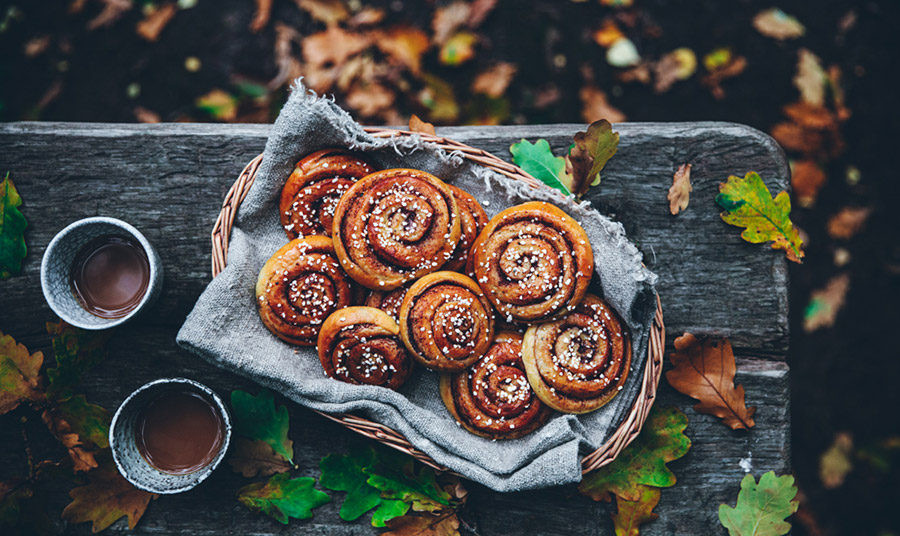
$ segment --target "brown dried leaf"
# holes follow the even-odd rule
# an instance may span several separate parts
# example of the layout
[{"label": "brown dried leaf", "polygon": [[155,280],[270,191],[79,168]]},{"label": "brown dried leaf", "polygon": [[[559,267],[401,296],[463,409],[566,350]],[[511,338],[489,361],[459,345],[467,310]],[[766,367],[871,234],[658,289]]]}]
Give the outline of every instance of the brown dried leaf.
[{"label": "brown dried leaf", "polygon": [[791,162],[792,185],[793,193],[801,206],[808,207],[814,203],[820,189],[825,184],[826,176],[822,169],[815,161],[808,159],[803,160],[796,160]]},{"label": "brown dried leaf", "polygon": [[692,164],[688,163],[679,166],[673,177],[673,182],[668,192],[667,198],[669,202],[670,214],[675,215],[687,208],[689,203],[692,186],[690,180],[690,176]]},{"label": "brown dried leaf", "polygon": [[[88,22],[86,28],[91,31],[101,27],[109,26],[119,19],[122,15],[133,7],[132,0],[101,0],[103,4],[103,8],[100,13]],[[70,12],[76,12],[82,10],[84,3],[82,2],[71,4]]]},{"label": "brown dried leaf", "polygon": [[0,330],[0,415],[7,413],[17,407],[22,401],[29,400],[36,401],[44,397],[41,387],[41,382],[39,374],[44,358],[41,351],[30,354],[25,346],[16,342],[11,336],[3,334]]},{"label": "brown dried leaf", "polygon": [[368,117],[374,117],[380,112],[389,108],[394,102],[396,98],[396,94],[385,86],[379,83],[368,83],[362,82],[354,85],[347,94],[345,100],[347,106],[357,111],[361,116]]},{"label": "brown dried leaf", "polygon": [[386,526],[390,531],[382,533],[382,536],[459,536],[459,521],[454,510],[446,510],[433,515],[407,515],[391,519],[386,522]]},{"label": "brown dried leaf", "polygon": [[435,9],[432,20],[433,42],[438,45],[444,45],[454,33],[466,24],[470,16],[471,11],[471,7],[468,3],[458,0],[447,5],[441,6]]},{"label": "brown dried leaf", "polygon": [[695,54],[690,48],[679,48],[666,54],[657,62],[653,65],[653,69],[655,77],[654,90],[657,93],[667,92],[676,81],[685,80],[689,78],[696,72],[697,64],[697,59]]},{"label": "brown dried leaf", "polygon": [[63,445],[68,451],[69,456],[73,463],[73,472],[90,471],[99,466],[95,456],[99,453],[99,449],[92,448],[84,444],[78,434],[74,432],[69,422],[56,413],[45,410],[42,414],[42,418],[50,431]]},{"label": "brown dried leaf", "polygon": [[805,332],[809,333],[824,327],[830,327],[834,325],[838,313],[843,306],[849,289],[850,277],[848,273],[842,273],[829,280],[825,287],[811,293],[810,301],[805,310],[803,327]]},{"label": "brown dried leaf", "polygon": [[334,26],[350,17],[350,13],[346,6],[342,0],[294,0],[299,8],[308,13],[313,19],[323,23],[330,27]]},{"label": "brown dried leaf", "polygon": [[422,120],[416,115],[412,114],[409,121],[409,129],[411,132],[426,133],[424,134],[436,135],[435,128],[433,124],[426,122]]},{"label": "brown dried leaf", "polygon": [[761,12],[756,15],[753,20],[753,25],[761,34],[778,40],[795,39],[805,35],[805,27],[795,17],[788,15],[778,8],[772,8]]},{"label": "brown dried leaf", "polygon": [[797,72],[792,81],[796,88],[800,91],[801,97],[801,101],[815,107],[822,107],[825,103],[825,84],[827,79],[826,74],[821,64],[820,59],[806,48],[801,48],[798,52]]},{"label": "brown dried leaf", "polygon": [[346,62],[348,58],[368,48],[372,43],[372,36],[368,34],[363,34],[352,32],[348,32],[338,27],[330,27],[324,31],[303,38],[302,43],[304,60],[308,63],[320,66],[339,66]]},{"label": "brown dried leaf", "polygon": [[843,484],[846,477],[853,468],[851,457],[853,449],[853,440],[851,435],[845,432],[841,432],[835,435],[834,443],[820,456],[819,473],[824,489],[834,489],[839,487]]},{"label": "brown dried leaf", "polygon": [[612,123],[616,123],[625,121],[626,117],[621,111],[609,104],[606,93],[594,86],[589,85],[581,88],[579,94],[582,104],[582,117],[586,122],[591,123],[600,119],[605,119]]},{"label": "brown dried leaf", "polygon": [[675,352],[669,355],[674,368],[665,374],[670,385],[678,391],[700,401],[693,407],[696,411],[713,415],[722,419],[725,424],[733,429],[749,429],[755,425],[753,417],[756,407],[746,408],[743,386],[734,387],[734,379],[736,368],[733,352],[729,341],[698,340],[694,335],[687,332],[674,340]]},{"label": "brown dried leaf", "polygon": [[427,35],[419,29],[409,26],[395,26],[384,32],[379,32],[374,41],[379,50],[396,62],[406,67],[414,74],[419,74],[421,67],[421,57],[429,49],[430,45]]},{"label": "brown dried leaf", "polygon": [[868,207],[845,207],[840,211],[829,219],[827,226],[828,233],[831,238],[847,240],[856,235],[863,227],[866,221],[872,212],[872,208]]},{"label": "brown dried leaf", "polygon": [[23,48],[24,55],[28,58],[33,58],[45,52],[51,43],[51,37],[48,35],[39,35],[28,40],[25,44]]},{"label": "brown dried leaf", "polygon": [[177,11],[177,5],[173,2],[169,2],[159,7],[155,8],[140,22],[136,25],[136,33],[141,37],[150,42],[155,42],[165,27],[174,17]]},{"label": "brown dried leaf", "polygon": [[471,88],[472,92],[488,95],[489,97],[496,98],[503,96],[512,79],[515,75],[517,71],[516,65],[506,62],[499,62],[490,67],[486,70],[478,74],[472,83]]},{"label": "brown dried leaf", "polygon": [[255,0],[256,8],[253,18],[249,26],[251,32],[256,33],[265,27],[269,22],[271,14],[273,0]]},{"label": "brown dried leaf", "polygon": [[92,533],[100,532],[122,517],[127,515],[129,529],[133,529],[145,511],[151,499],[155,499],[159,496],[137,489],[120,475],[110,459],[97,469],[88,473],[88,484],[71,490],[68,495],[74,500],[62,511],[62,518],[74,523],[92,522]]},{"label": "brown dried leaf", "polygon": [[242,437],[237,437],[228,459],[228,462],[232,469],[246,477],[269,476],[273,474],[286,472],[291,469],[291,464],[273,450],[269,444],[261,440],[254,440]]}]

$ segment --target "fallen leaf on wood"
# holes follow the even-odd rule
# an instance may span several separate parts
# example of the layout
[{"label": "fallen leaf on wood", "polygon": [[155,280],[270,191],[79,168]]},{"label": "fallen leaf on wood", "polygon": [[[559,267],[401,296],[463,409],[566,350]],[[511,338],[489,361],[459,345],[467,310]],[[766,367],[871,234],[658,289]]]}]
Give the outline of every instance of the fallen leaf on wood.
[{"label": "fallen leaf on wood", "polygon": [[380,536],[459,536],[459,520],[454,510],[447,510],[436,515],[408,515],[388,520],[386,525],[389,530]]},{"label": "fallen leaf on wood", "polygon": [[88,471],[99,466],[95,456],[103,449],[109,447],[108,438],[111,415],[104,408],[88,403],[84,395],[76,395],[45,410],[42,414],[42,418],[50,431],[67,449],[75,472]]},{"label": "fallen leaf on wood", "polygon": [[367,483],[380,491],[381,497],[385,499],[402,501],[410,505],[413,511],[435,513],[456,505],[450,494],[437,484],[435,472],[431,468],[417,463],[410,457],[400,453],[383,451],[370,466],[364,467],[363,471],[368,475]]},{"label": "fallen leaf on wood", "polygon": [[133,529],[145,511],[151,499],[156,499],[158,495],[139,490],[122,477],[110,459],[106,461],[98,468],[87,474],[88,485],[74,488],[69,492],[72,502],[62,511],[62,518],[74,523],[92,522],[92,532],[96,533],[105,529],[121,517],[127,516],[129,529]]},{"label": "fallen leaf on wood", "polygon": [[640,498],[636,501],[628,501],[620,497],[616,497],[617,511],[612,516],[616,536],[639,536],[640,532],[639,527],[657,519],[660,516],[652,511],[657,505],[660,499],[661,493],[660,488],[641,486]]},{"label": "fallen leaf on wood", "polygon": [[720,417],[726,425],[733,429],[749,429],[755,425],[753,418],[756,407],[746,408],[744,386],[734,386],[736,367],[735,360],[730,342],[726,340],[699,340],[691,333],[685,333],[674,341],[675,352],[669,355],[674,368],[665,374],[670,385],[678,391],[700,401],[693,407],[696,411]]},{"label": "fallen leaf on wood", "polygon": [[72,396],[74,387],[79,383],[83,374],[92,369],[104,361],[107,356],[106,343],[112,335],[112,331],[90,331],[74,327],[62,321],[56,323],[47,322],[46,327],[47,332],[51,337],[57,367],[46,370],[49,381],[47,392],[50,397],[58,400],[62,400]]},{"label": "fallen leaf on wood", "polygon": [[851,457],[853,449],[853,440],[851,434],[844,432],[836,433],[833,443],[820,457],[819,470],[820,479],[825,489],[834,489],[840,487],[844,482],[846,477],[853,468]]},{"label": "fallen leaf on wood", "polygon": [[475,53],[475,46],[478,42],[478,38],[474,33],[464,31],[455,34],[443,44],[439,52],[439,59],[442,64],[450,66],[457,66],[468,61],[474,57]]},{"label": "fallen leaf on wood", "polygon": [[389,58],[406,67],[414,74],[419,74],[421,70],[421,62],[422,56],[431,46],[427,35],[419,29],[409,26],[395,26],[378,35],[374,41],[375,45]]},{"label": "fallen leaf on wood", "polygon": [[666,54],[657,62],[653,66],[653,70],[655,78],[654,85],[654,91],[657,93],[662,93],[669,90],[675,82],[685,80],[691,77],[696,72],[697,64],[697,59],[695,54],[690,48],[680,48]]},{"label": "fallen leaf on wood", "polygon": [[383,527],[386,521],[404,515],[411,505],[401,500],[382,499],[381,490],[368,484],[369,475],[363,471],[376,463],[376,450],[369,448],[352,450],[348,455],[331,454],[322,459],[319,465],[321,472],[320,485],[328,490],[348,492],[340,508],[340,517],[346,521],[353,521],[374,508],[372,526]]},{"label": "fallen leaf on wood", "polygon": [[473,81],[471,85],[472,92],[483,94],[493,98],[497,98],[502,97],[517,71],[516,65],[506,62],[499,62],[478,74]]},{"label": "fallen leaf on wood", "polygon": [[6,279],[19,273],[21,269],[21,263],[27,253],[27,249],[24,238],[24,231],[27,226],[27,221],[18,208],[22,205],[22,200],[7,172],[5,178],[0,183],[0,279]]},{"label": "fallen leaf on wood", "polygon": [[22,401],[38,401],[44,398],[39,374],[44,358],[41,351],[30,354],[25,346],[16,342],[12,337],[0,331],[0,415],[13,411]]},{"label": "fallen leaf on wood", "polygon": [[174,17],[177,11],[177,7],[174,3],[170,2],[161,6],[153,8],[147,16],[140,22],[136,25],[136,33],[147,41],[153,42],[157,41],[161,33],[166,26]]},{"label": "fallen leaf on wood", "polygon": [[291,470],[291,464],[280,455],[275,453],[271,446],[264,441],[250,439],[238,436],[234,441],[234,445],[229,455],[228,462],[232,469],[246,477],[267,476]]},{"label": "fallen leaf on wood", "polygon": [[289,518],[304,519],[309,519],[313,517],[312,510],[331,501],[328,495],[314,488],[315,479],[307,477],[291,479],[289,473],[280,473],[265,481],[253,483],[238,490],[238,500],[254,512],[263,513],[272,517],[283,524],[288,524]]},{"label": "fallen leaf on wood", "polygon": [[274,395],[269,389],[264,388],[255,396],[240,390],[236,390],[231,393],[231,403],[233,410],[235,433],[251,439],[264,441],[278,454],[293,465],[293,443],[288,437],[289,420],[288,409],[284,406],[276,407]]},{"label": "fallen leaf on wood", "polygon": [[809,207],[813,205],[817,197],[819,191],[826,181],[826,176],[824,170],[814,161],[809,159],[791,160],[791,172],[792,190],[799,204],[804,207]]},{"label": "fallen leaf on wood", "polygon": [[521,141],[510,146],[510,152],[513,158],[513,162],[525,171],[549,187],[558,189],[565,195],[572,194],[566,184],[571,184],[571,179],[565,178],[566,172],[566,160],[562,157],[554,156],[546,139],[540,139],[533,144],[523,138]]},{"label": "fallen leaf on wood", "polygon": [[845,240],[851,239],[854,236],[863,228],[868,218],[872,212],[872,208],[868,207],[844,207],[836,214],[829,219],[827,225],[828,234],[831,238]]},{"label": "fallen leaf on wood", "polygon": [[676,477],[665,464],[683,457],[690,448],[691,442],[684,432],[688,422],[685,414],[676,408],[662,408],[656,404],[651,410],[638,437],[616,457],[614,461],[586,475],[578,487],[579,491],[596,501],[611,501],[611,493],[626,500],[639,501],[644,490],[643,486],[670,487],[676,483]]},{"label": "fallen leaf on wood", "polygon": [[798,52],[797,72],[792,81],[795,87],[799,90],[802,102],[814,107],[822,107],[825,103],[825,89],[827,78],[824,70],[818,57],[807,49],[801,48]]},{"label": "fallen leaf on wood", "polygon": [[606,93],[590,84],[581,88],[579,92],[579,96],[582,103],[582,111],[581,115],[584,120],[589,123],[601,119],[605,119],[612,123],[624,122],[626,118],[625,114],[610,104],[607,99]]},{"label": "fallen leaf on wood", "polygon": [[[126,12],[130,10],[133,6],[132,0],[101,0],[103,4],[103,9],[92,19],[87,24],[87,30],[92,31],[98,28],[112,25],[116,21]],[[69,12],[77,11],[75,4],[73,4]]]},{"label": "fallen leaf on wood", "polygon": [[470,17],[471,7],[467,2],[458,0],[449,4],[437,7],[433,14],[432,20],[433,40],[436,45],[444,45],[461,27],[465,26]]},{"label": "fallen leaf on wood", "polygon": [[306,37],[302,40],[302,53],[305,62],[318,65],[331,65],[338,66],[342,65],[352,56],[368,48],[373,43],[370,35],[347,31],[335,26]]},{"label": "fallen leaf on wood", "polygon": [[612,131],[612,127],[609,121],[602,119],[590,124],[587,131],[576,133],[573,138],[574,144],[570,149],[567,160],[567,177],[563,178],[571,181],[566,185],[570,191],[578,196],[583,196],[590,186],[598,185],[601,179],[600,172],[609,160],[616,153],[619,141],[619,134]]},{"label": "fallen leaf on wood", "polygon": [[810,301],[804,312],[803,330],[809,333],[821,328],[833,326],[838,313],[843,306],[849,288],[850,280],[849,274],[843,273],[831,278],[824,288],[812,292]]},{"label": "fallen leaf on wood", "polygon": [[692,191],[692,186],[690,179],[692,164],[687,163],[679,166],[673,176],[673,182],[668,192],[667,198],[669,202],[670,214],[675,215],[687,208],[690,200],[690,194]]},{"label": "fallen leaf on wood", "polygon": [[249,26],[251,32],[256,33],[263,29],[269,22],[271,14],[273,0],[255,0],[256,10]]},{"label": "fallen leaf on wood", "polygon": [[426,133],[424,134],[436,135],[436,133],[434,125],[430,123],[424,121],[414,114],[412,114],[409,121],[409,129],[411,132]]},{"label": "fallen leaf on wood", "polygon": [[761,12],[756,15],[753,20],[753,26],[763,35],[779,40],[795,39],[801,37],[805,34],[805,27],[795,17],[788,15],[778,8],[772,8]]},{"label": "fallen leaf on wood", "polygon": [[790,219],[790,199],[787,192],[782,191],[773,199],[758,173],[750,171],[743,178],[736,176],[730,176],[727,182],[720,185],[720,191],[715,200],[726,211],[721,214],[722,220],[731,225],[745,228],[741,235],[744,240],[753,243],[772,242],[772,248],[785,250],[788,260],[799,263],[805,254],[802,249],[802,241],[797,230]]},{"label": "fallen leaf on wood", "polygon": [[792,525],[784,520],[797,511],[799,503],[795,498],[798,490],[791,475],[775,476],[774,472],[770,471],[762,475],[758,484],[752,475],[748,474],[743,478],[735,507],[721,504],[718,512],[720,521],[724,527],[728,529],[730,536],[782,536],[790,531]]},{"label": "fallen leaf on wood", "polygon": [[342,0],[294,0],[299,8],[308,13],[315,20],[323,23],[330,27],[335,26],[339,23],[346,20],[350,17],[350,13],[346,6]]}]

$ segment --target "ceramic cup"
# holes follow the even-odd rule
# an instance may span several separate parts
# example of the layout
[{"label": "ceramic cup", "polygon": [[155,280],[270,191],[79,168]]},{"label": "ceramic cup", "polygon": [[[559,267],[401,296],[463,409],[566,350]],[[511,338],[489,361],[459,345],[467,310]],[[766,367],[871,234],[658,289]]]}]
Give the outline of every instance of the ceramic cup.
[{"label": "ceramic cup", "polygon": [[[43,256],[41,267],[41,283],[44,296],[52,310],[63,320],[72,325],[83,329],[96,330],[106,329],[122,324],[149,307],[159,295],[162,285],[163,273],[162,264],[158,255],[146,238],[136,229],[124,221],[107,217],[93,217],[76,221],[65,228],[52,239]],[[146,254],[149,265],[149,280],[147,289],[141,301],[132,311],[120,318],[101,318],[92,314],[85,310],[75,295],[71,285],[71,270],[77,254],[82,247],[99,237],[112,235],[131,237],[140,244]]]},{"label": "ceramic cup", "polygon": [[[167,378],[153,381],[144,385],[134,392],[120,405],[111,422],[109,440],[115,464],[122,476],[136,487],[156,494],[173,494],[190,490],[208,477],[222,461],[229,446],[232,432],[231,418],[223,402],[218,395],[207,386],[186,378]],[[138,450],[136,433],[139,419],[147,406],[168,390],[191,390],[201,393],[210,399],[219,413],[224,430],[224,436],[219,451],[208,464],[193,472],[185,474],[174,474],[163,472],[151,465]]]}]

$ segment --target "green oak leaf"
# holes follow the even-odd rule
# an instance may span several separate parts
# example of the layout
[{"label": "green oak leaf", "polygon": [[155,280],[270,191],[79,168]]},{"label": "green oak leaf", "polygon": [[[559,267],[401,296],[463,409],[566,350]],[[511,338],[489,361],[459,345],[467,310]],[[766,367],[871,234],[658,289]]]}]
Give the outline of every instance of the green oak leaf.
[{"label": "green oak leaf", "polygon": [[788,260],[799,263],[805,254],[802,249],[802,241],[797,230],[790,220],[791,202],[787,192],[782,191],[773,199],[758,173],[750,171],[743,178],[736,176],[730,176],[727,182],[720,185],[720,192],[716,197],[716,202],[727,211],[720,215],[727,224],[745,228],[741,235],[744,240],[753,243],[773,242],[772,248],[785,250]]},{"label": "green oak leaf", "polygon": [[265,481],[253,483],[238,490],[238,500],[254,512],[264,513],[287,525],[289,518],[304,519],[309,519],[313,517],[312,510],[327,503],[331,500],[327,494],[314,488],[315,478],[303,477],[291,479],[289,473],[280,473]]},{"label": "green oak leaf", "polygon": [[687,425],[687,416],[677,408],[660,408],[655,406],[651,410],[640,434],[629,446],[625,448],[613,462],[586,475],[578,487],[579,491],[597,501],[607,501],[611,499],[610,493],[629,501],[637,501],[641,499],[642,491],[641,485],[657,487],[669,487],[675,484],[677,477],[667,468],[666,463],[680,458],[686,454],[692,442],[683,432]]},{"label": "green oak leaf", "polygon": [[107,352],[104,346],[113,333],[106,331],[90,331],[74,327],[62,321],[56,323],[48,322],[45,329],[52,338],[52,344],[58,368],[47,369],[47,376],[49,380],[48,394],[52,399],[63,400],[72,396],[74,387],[80,382],[82,375],[93,368],[107,358]]},{"label": "green oak leaf", "polygon": [[776,476],[772,470],[762,475],[758,484],[753,476],[748,474],[743,478],[735,507],[721,504],[719,508],[719,519],[723,526],[728,529],[730,536],[780,536],[788,533],[792,525],[784,520],[798,510],[799,501],[795,499],[798,489],[794,484],[794,477],[790,475]]},{"label": "green oak leaf", "polygon": [[289,425],[289,416],[286,406],[276,407],[273,392],[267,389],[262,389],[256,397],[239,389],[231,393],[231,402],[234,413],[235,432],[248,438],[262,440],[271,446],[274,451],[293,465],[293,442],[287,437]]},{"label": "green oak leaf", "polygon": [[405,514],[409,508],[408,504],[398,500],[388,500],[382,498],[380,490],[366,483],[369,477],[363,470],[376,462],[376,451],[371,448],[356,448],[347,455],[330,454],[321,460],[319,465],[321,471],[320,486],[335,491],[347,491],[346,496],[340,510],[341,519],[351,522],[376,507],[372,521],[373,526],[383,526],[386,520]]},{"label": "green oak leaf", "polygon": [[84,396],[79,394],[57,404],[52,411],[69,423],[72,432],[78,435],[83,445],[94,448],[103,449],[108,447],[109,430],[111,419],[110,413],[102,407],[89,403]]},{"label": "green oak leaf", "polygon": [[566,173],[566,162],[564,158],[554,156],[546,139],[540,139],[533,144],[524,139],[519,142],[512,144],[510,148],[514,163],[546,185],[559,190],[566,195],[572,194],[566,184],[571,182]]},{"label": "green oak leaf", "polygon": [[0,184],[0,279],[6,279],[19,273],[21,269],[21,263],[27,252],[24,236],[24,231],[28,223],[18,207],[22,204],[22,200],[17,191],[7,172],[6,176]]},{"label": "green oak leaf", "polygon": [[612,126],[606,119],[593,122],[588,128],[586,132],[577,132],[574,137],[574,143],[570,148],[567,163],[571,178],[571,191],[578,196],[584,195],[590,186],[597,186],[600,182],[600,172],[612,156],[616,153],[619,142],[619,134],[612,131]]},{"label": "green oak leaf", "polygon": [[411,505],[413,510],[432,512],[441,510],[451,505],[451,495],[445,491],[437,484],[434,471],[426,466],[417,466],[412,458],[400,453],[383,451],[374,465],[364,468],[364,472],[368,475],[367,483],[380,491],[383,498],[388,499],[400,500]]}]

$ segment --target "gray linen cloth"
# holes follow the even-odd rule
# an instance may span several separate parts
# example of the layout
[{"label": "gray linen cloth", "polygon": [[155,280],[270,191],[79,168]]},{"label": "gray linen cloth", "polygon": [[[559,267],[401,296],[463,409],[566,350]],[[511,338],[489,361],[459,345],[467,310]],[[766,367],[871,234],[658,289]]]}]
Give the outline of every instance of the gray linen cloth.
[{"label": "gray linen cloth", "polygon": [[[214,364],[276,390],[299,404],[325,412],[357,414],[384,424],[402,433],[410,442],[444,466],[497,491],[527,490],[577,482],[581,479],[580,456],[598,448],[621,421],[635,399],[647,354],[649,328],[655,309],[655,275],[642,267],[640,251],[626,239],[623,228],[584,204],[548,188],[536,190],[465,160],[461,154],[449,154],[415,136],[375,140],[330,99],[318,97],[298,83],[274,125],[253,185],[238,212],[230,242],[227,268],[207,286],[177,336],[177,343]],[[631,372],[622,392],[601,410],[580,416],[558,414],[537,431],[517,440],[491,441],[469,433],[455,422],[440,400],[437,374],[420,368],[399,392],[376,386],[354,386],[325,377],[314,348],[295,348],[274,337],[260,321],[255,305],[254,286],[263,263],[287,240],[279,223],[278,202],[282,186],[297,161],[308,153],[335,145],[359,151],[381,168],[402,167],[423,169],[471,193],[491,216],[509,206],[536,199],[553,202],[581,223],[590,238],[597,266],[592,285],[621,315],[632,332],[634,358]]]}]

